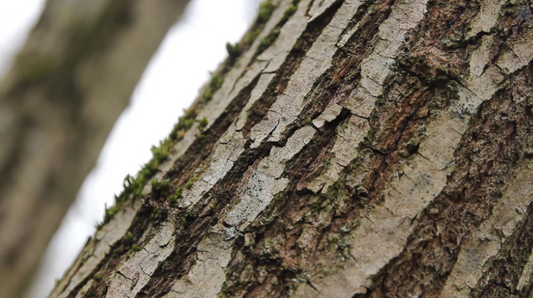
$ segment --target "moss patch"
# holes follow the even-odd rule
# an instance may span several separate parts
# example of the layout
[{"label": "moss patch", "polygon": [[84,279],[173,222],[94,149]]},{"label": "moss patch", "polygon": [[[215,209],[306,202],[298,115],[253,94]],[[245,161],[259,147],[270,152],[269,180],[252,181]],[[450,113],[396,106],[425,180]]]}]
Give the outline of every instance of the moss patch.
[{"label": "moss patch", "polygon": [[281,29],[290,18],[297,10],[297,6],[300,0],[293,0],[291,5],[285,10],[284,15],[280,21],[276,26],[270,33],[270,34],[260,40],[260,45],[255,53],[255,57],[259,55],[271,45],[276,40],[280,33]]}]

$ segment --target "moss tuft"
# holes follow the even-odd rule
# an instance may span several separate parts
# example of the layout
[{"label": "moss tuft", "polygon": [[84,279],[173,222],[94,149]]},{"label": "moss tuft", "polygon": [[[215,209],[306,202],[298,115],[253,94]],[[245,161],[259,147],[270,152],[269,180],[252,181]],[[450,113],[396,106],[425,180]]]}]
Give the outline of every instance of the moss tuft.
[{"label": "moss tuft", "polygon": [[274,42],[278,37],[282,28],[292,15],[297,11],[297,7],[300,0],[293,0],[291,5],[286,9],[282,18],[275,28],[271,31],[269,35],[261,39],[260,44],[254,56],[258,56],[274,43]]},{"label": "moss tuft", "polygon": [[248,33],[244,38],[244,44],[248,46],[252,45],[252,44],[257,38],[261,32],[263,28],[262,27]]},{"label": "moss tuft", "polygon": [[299,1],[299,0],[297,1],[293,1],[293,2],[290,7],[286,9],[282,18],[281,22],[285,23],[286,22],[287,22],[290,17],[294,15],[294,14],[297,10],[298,6],[297,5]]},{"label": "moss tuft", "polygon": [[257,50],[255,55],[257,56],[259,55],[272,45],[272,43],[276,40],[279,35],[280,31],[280,28],[276,27],[278,28],[274,28],[271,33],[267,36],[261,39],[260,44]]},{"label": "moss tuft", "polygon": [[208,120],[205,116],[200,120],[199,125],[200,129],[204,129],[208,124]]},{"label": "moss tuft", "polygon": [[182,198],[182,193],[183,189],[182,187],[178,187],[175,192],[169,199],[170,204],[174,205],[175,204],[176,204],[178,199]]},{"label": "moss tuft", "polygon": [[212,74],[211,80],[205,93],[204,94],[204,103],[205,103],[209,102],[212,98],[214,94],[222,85],[224,81],[224,77],[217,74]]},{"label": "moss tuft", "polygon": [[111,221],[111,220],[118,212],[122,206],[123,205],[122,202],[115,202],[115,203],[113,206],[109,207],[106,205],[105,210],[104,219],[102,223],[97,224],[97,229],[100,229],[102,226]]},{"label": "moss tuft", "polygon": [[191,189],[195,181],[196,181],[195,178],[190,178],[192,179],[189,179],[185,185],[186,190],[187,189]]},{"label": "moss tuft", "polygon": [[133,242],[133,238],[134,238],[132,233],[130,232],[128,232],[125,237],[125,240],[129,243]]},{"label": "moss tuft", "polygon": [[239,50],[239,45],[238,43],[234,44],[227,42],[226,45],[226,49],[230,59],[236,59],[241,53],[240,48]]},{"label": "moss tuft", "polygon": [[164,179],[162,180],[153,180],[151,184],[152,186],[152,192],[161,195],[167,194],[170,188],[170,186],[168,180]]},{"label": "moss tuft", "polygon": [[266,23],[270,18],[275,9],[275,6],[273,5],[271,0],[265,0],[260,3],[260,5],[258,13],[258,22],[262,23]]}]

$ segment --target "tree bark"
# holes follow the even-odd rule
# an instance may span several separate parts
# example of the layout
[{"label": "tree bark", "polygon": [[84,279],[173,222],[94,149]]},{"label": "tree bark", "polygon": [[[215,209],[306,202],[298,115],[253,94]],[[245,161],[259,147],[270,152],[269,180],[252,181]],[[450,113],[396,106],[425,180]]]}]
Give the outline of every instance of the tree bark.
[{"label": "tree bark", "polygon": [[[495,297],[532,297],[533,247],[533,133],[532,3],[527,1],[329,0],[279,0],[263,4],[257,21],[240,44],[227,46],[230,55],[189,111],[136,179],[129,177],[115,207],[108,210],[105,221],[49,297]],[[276,7],[270,16],[268,3]]]},{"label": "tree bark", "polygon": [[21,296],[49,242],[86,176],[96,163],[97,157],[115,121],[129,102],[130,97],[147,64],[169,29],[175,22],[188,1],[184,0],[133,1],[119,0],[63,1],[49,0],[40,19],[0,87],[0,269],[0,297],[12,298]]}]

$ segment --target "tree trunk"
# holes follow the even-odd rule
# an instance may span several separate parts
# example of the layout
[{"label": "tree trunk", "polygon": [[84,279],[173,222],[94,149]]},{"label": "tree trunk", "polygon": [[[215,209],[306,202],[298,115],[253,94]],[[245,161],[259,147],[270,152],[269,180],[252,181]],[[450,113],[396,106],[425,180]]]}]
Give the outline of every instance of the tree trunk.
[{"label": "tree trunk", "polygon": [[495,297],[531,297],[533,264],[533,160],[533,108],[533,46],[531,2],[516,1],[338,0],[275,0],[262,3],[258,19],[240,44],[227,46],[230,55],[187,113],[136,178],[127,177],[124,190],[96,233],[49,297]]},{"label": "tree trunk", "polygon": [[157,0],[149,1],[103,0],[77,1],[49,0],[41,17],[15,62],[0,86],[0,298],[20,297],[48,244],[88,173],[94,167],[99,153],[115,121],[128,103],[131,95],[147,64],[170,28],[185,8],[187,0]]}]

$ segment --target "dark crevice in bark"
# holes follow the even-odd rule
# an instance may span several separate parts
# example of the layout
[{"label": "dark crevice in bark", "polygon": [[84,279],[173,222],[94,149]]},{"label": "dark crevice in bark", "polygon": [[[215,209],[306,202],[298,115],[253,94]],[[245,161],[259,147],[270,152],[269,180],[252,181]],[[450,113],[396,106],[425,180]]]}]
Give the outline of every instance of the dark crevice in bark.
[{"label": "dark crevice in bark", "polygon": [[311,8],[312,8],[315,1],[324,1],[322,0],[311,0],[309,3],[309,4],[305,13],[305,16],[310,17],[310,16],[309,12]]},{"label": "dark crevice in bark", "polygon": [[[351,31],[368,12],[369,7],[371,7],[377,1],[373,0],[368,0],[366,1],[360,5],[357,11],[351,19],[347,26],[344,28],[337,41],[336,42],[337,47],[340,40],[341,40],[344,35]],[[393,1],[395,0],[390,0]]]},{"label": "dark crevice in bark", "polygon": [[[347,56],[352,55],[357,59],[361,60],[373,51],[374,46],[379,39],[378,33],[380,25],[389,17],[396,0],[382,0],[380,1],[371,1],[362,5],[357,12],[352,18],[350,23],[351,28],[343,31],[343,33],[348,32],[357,24],[360,29],[356,30],[353,35],[349,38],[344,46],[339,48],[334,57],[334,61],[339,56]],[[333,65],[343,66],[341,64],[337,64],[333,63]]]},{"label": "dark crevice in bark", "polygon": [[[324,111],[329,104],[336,103],[343,106],[349,98],[350,94],[357,86],[360,80],[360,63],[368,54],[372,49],[371,45],[376,41],[376,37],[379,26],[389,15],[394,1],[389,0],[377,5],[382,9],[377,17],[374,16],[375,12],[371,15],[365,13],[369,10],[367,6],[361,7],[351,20],[351,24],[360,22],[360,26],[366,28],[366,30],[358,30],[350,37],[345,46],[336,51],[333,58],[332,67],[325,72],[314,84],[312,91],[307,94],[304,100],[305,106],[297,121],[292,125],[303,125],[306,121],[316,118],[320,113]],[[324,164],[317,159],[316,166],[321,168],[317,170],[315,175],[308,176],[306,180],[309,182],[318,175]],[[346,49],[351,49],[349,53]],[[332,142],[329,147],[333,146]]]},{"label": "dark crevice in bark", "polygon": [[305,57],[305,55],[322,32],[329,23],[342,3],[342,1],[337,1],[324,12],[320,17],[309,23],[301,36],[300,36],[295,45],[288,55],[284,62],[264,93],[252,106],[247,116],[247,119],[242,131],[245,138],[249,138],[251,129],[265,117],[271,106],[276,100],[279,95],[283,93],[291,77],[298,68]]},{"label": "dark crevice in bark", "polygon": [[[350,39],[345,46],[336,51],[333,58],[332,65],[327,71],[314,82],[312,90],[306,95],[303,101],[305,105],[302,111],[294,125],[303,125],[308,121],[314,119],[320,115],[329,104],[336,103],[340,105],[344,105],[348,99],[351,93],[356,87],[360,79],[360,73],[359,69],[361,61],[364,57],[364,51],[358,55],[348,54],[344,49],[356,47],[361,49],[366,49],[374,37],[380,22],[374,26],[367,29],[356,32]],[[352,27],[364,18],[369,4],[363,4],[350,21]],[[385,13],[382,19],[385,19],[390,11]],[[370,21],[368,17],[364,20]],[[370,25],[365,23],[366,26]]]}]

